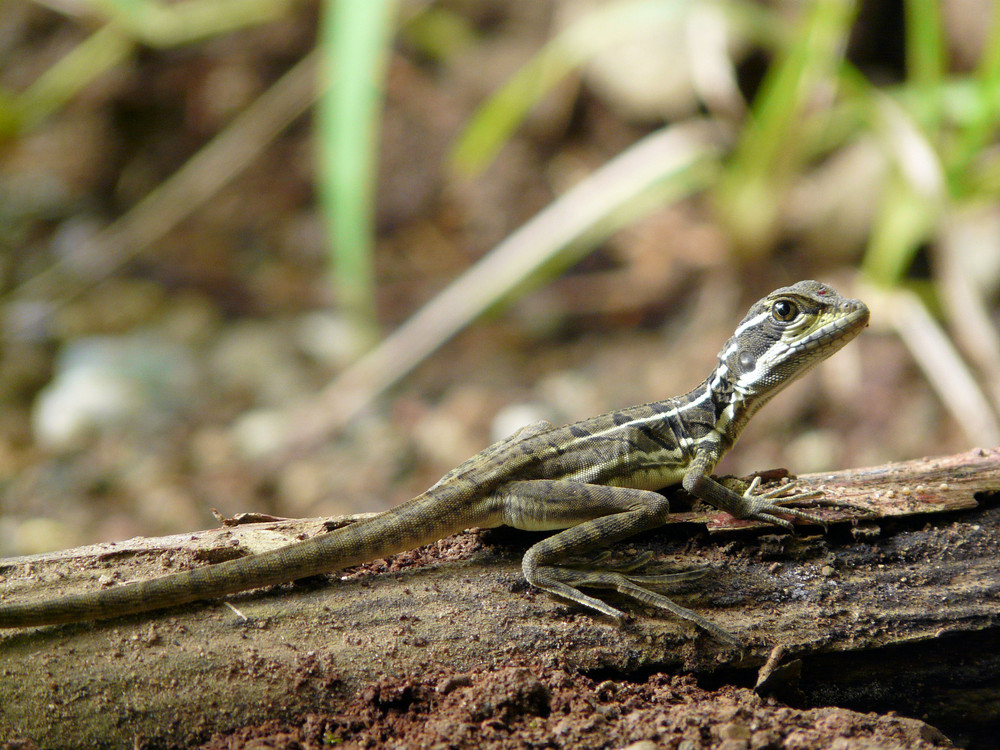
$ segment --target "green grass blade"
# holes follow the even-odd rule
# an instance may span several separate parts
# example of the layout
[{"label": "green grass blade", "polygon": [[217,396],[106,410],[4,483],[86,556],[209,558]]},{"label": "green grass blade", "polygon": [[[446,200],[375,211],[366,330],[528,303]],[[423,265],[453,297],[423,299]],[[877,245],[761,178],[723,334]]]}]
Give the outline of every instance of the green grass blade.
[{"label": "green grass blade", "polygon": [[450,155],[451,169],[460,176],[467,178],[480,173],[492,160],[524,119],[531,107],[572,71],[598,52],[652,26],[679,22],[690,5],[690,0],[628,0],[607,5],[591,12],[561,32],[544,46],[542,50],[509,79],[507,83],[479,108],[457,140]]},{"label": "green grass blade", "polygon": [[358,326],[364,336],[374,334],[376,320],[373,273],[374,221],[378,139],[384,90],[384,78],[397,11],[397,0],[329,0],[325,6],[320,32],[322,59],[320,75],[322,90],[317,111],[319,164],[319,195],[331,241],[330,271],[338,305]]},{"label": "green grass blade", "polygon": [[291,5],[290,0],[193,0],[169,6],[147,0],[101,0],[94,3],[111,21],[78,44],[37,78],[22,94],[0,91],[0,138],[6,138],[21,130],[31,129],[58,110],[100,75],[122,63],[133,53],[136,43],[162,47],[186,43],[275,19],[287,12]]},{"label": "green grass blade", "polygon": [[250,26],[254,26],[274,20],[288,13],[292,7],[291,0],[189,0],[168,4],[151,0],[95,0],[95,4],[118,26],[119,30],[150,46],[165,48],[191,43]]},{"label": "green grass blade", "polygon": [[924,114],[920,123],[930,132],[936,131],[940,120],[940,94],[945,72],[947,54],[939,3],[926,0],[905,0],[906,63],[908,84],[914,87],[924,102]]},{"label": "green grass blade", "polygon": [[12,117],[4,123],[6,132],[0,133],[0,137],[9,137],[13,131],[33,128],[64,105],[82,89],[101,74],[124,61],[133,51],[134,43],[118,29],[110,24],[100,29],[78,44],[46,71],[20,95],[12,96],[8,101]]},{"label": "green grass blade", "polygon": [[969,108],[972,114],[966,125],[958,128],[948,160],[947,168],[953,197],[966,197],[977,193],[983,185],[983,157],[991,158],[985,153],[1000,129],[1000,5],[993,4],[990,31],[985,41],[982,56],[970,84]]},{"label": "green grass blade", "polygon": [[473,47],[478,41],[477,33],[472,23],[460,14],[451,10],[434,6],[430,6],[422,9],[403,23],[399,33],[401,40],[424,56],[438,63],[447,63],[464,50]]},{"label": "green grass blade", "polygon": [[837,84],[847,40],[858,6],[850,0],[817,0],[804,9],[800,23],[790,36],[790,44],[771,65],[753,105],[753,119],[744,126],[730,168],[716,195],[717,205],[729,224],[731,232],[747,253],[763,252],[772,242],[785,184],[798,170],[812,145],[802,142],[804,114],[815,107],[818,94],[831,96]]},{"label": "green grass blade", "polygon": [[881,194],[879,209],[871,232],[862,267],[868,278],[877,283],[888,286],[896,285],[904,276],[921,244],[927,240],[946,207],[947,193],[944,173],[938,154],[913,117],[893,100],[874,90],[870,99],[872,124],[893,164],[886,185]]}]

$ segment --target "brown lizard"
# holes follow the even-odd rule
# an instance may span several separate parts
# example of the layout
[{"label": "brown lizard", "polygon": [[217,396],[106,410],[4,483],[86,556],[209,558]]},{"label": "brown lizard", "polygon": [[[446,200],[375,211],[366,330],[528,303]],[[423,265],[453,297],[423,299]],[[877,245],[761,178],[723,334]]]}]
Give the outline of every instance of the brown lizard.
[{"label": "brown lizard", "polygon": [[8,628],[92,620],[154,610],[284,582],[339,569],[423,545],[471,527],[511,526],[519,529],[560,531],[531,546],[523,557],[523,575],[533,585],[620,621],[624,614],[602,600],[582,592],[581,588],[609,589],[694,622],[726,642],[739,643],[731,634],[654,590],[693,574],[636,575],[637,561],[611,567],[602,560],[583,565],[575,558],[663,524],[669,515],[669,500],[655,491],[678,483],[694,496],[738,518],[764,521],[791,530],[793,525],[784,516],[816,521],[809,513],[779,505],[806,495],[776,496],[788,488],[759,493],[757,479],[740,494],[710,476],[716,464],[737,439],[750,417],[785,386],[850,342],[867,324],[870,311],[860,300],[843,298],[830,287],[811,280],[776,290],[753,305],[719,354],[717,366],[703,382],[684,395],[616,411],[561,427],[538,421],[462,463],[423,493],[378,516],[276,550],[153,579],[43,601],[0,601],[0,627]]}]

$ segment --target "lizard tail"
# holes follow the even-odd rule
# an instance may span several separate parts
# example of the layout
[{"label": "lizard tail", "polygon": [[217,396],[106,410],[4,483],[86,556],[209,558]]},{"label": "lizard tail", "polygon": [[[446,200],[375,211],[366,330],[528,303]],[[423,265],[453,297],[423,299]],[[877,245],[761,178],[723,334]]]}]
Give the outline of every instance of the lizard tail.
[{"label": "lizard tail", "polygon": [[326,534],[270,551],[148,580],[132,582],[110,588],[43,600],[18,602],[0,601],[0,628],[13,628],[104,619],[166,608],[256,588],[282,583],[347,567],[426,544],[462,530],[470,524],[458,522],[459,513],[451,514],[432,509],[425,496],[419,496],[382,515],[346,526]]}]

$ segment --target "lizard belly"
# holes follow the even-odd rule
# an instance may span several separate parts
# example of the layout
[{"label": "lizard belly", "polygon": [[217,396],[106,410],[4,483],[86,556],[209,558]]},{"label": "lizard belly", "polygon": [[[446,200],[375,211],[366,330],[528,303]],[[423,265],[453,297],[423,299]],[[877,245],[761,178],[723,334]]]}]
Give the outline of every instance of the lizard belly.
[{"label": "lizard belly", "polygon": [[684,476],[684,467],[673,464],[651,464],[643,466],[620,468],[603,467],[599,465],[587,468],[566,476],[566,480],[592,484],[596,484],[645,490],[659,490],[681,482]]},{"label": "lizard belly", "polygon": [[684,476],[684,468],[670,465],[641,467],[627,473],[608,478],[603,484],[614,486],[645,490],[660,490],[673,485],[680,484]]}]

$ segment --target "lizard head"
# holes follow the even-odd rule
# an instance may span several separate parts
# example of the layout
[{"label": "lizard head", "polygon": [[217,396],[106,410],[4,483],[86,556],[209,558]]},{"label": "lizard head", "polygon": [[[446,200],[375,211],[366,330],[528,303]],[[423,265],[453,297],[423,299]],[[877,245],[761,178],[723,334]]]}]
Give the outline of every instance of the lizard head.
[{"label": "lizard head", "polygon": [[720,353],[716,376],[730,385],[734,393],[749,401],[748,405],[753,411],[792,381],[840,349],[859,334],[869,321],[869,310],[861,300],[844,298],[828,285],[809,280],[776,290],[754,304]]}]

